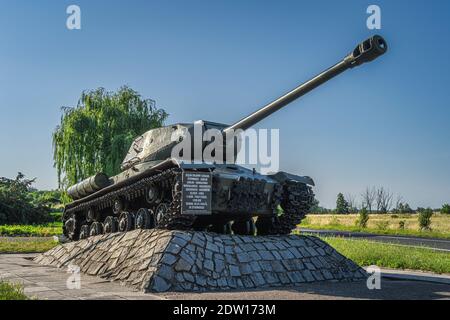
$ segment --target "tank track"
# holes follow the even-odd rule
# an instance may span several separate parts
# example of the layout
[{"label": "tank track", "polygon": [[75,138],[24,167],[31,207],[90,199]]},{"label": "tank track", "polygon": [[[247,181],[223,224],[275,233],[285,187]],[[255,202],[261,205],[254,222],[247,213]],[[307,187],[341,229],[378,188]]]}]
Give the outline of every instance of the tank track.
[{"label": "tank track", "polygon": [[292,181],[287,181],[282,186],[282,193],[280,205],[283,211],[281,215],[271,219],[262,219],[256,223],[260,230],[259,235],[285,235],[290,234],[305,217],[314,203],[314,194],[311,187],[303,183]]},{"label": "tank track", "polygon": [[163,216],[156,227],[159,228],[185,230],[191,230],[196,217],[194,216],[181,215],[181,184],[176,182],[181,181],[181,170],[178,168],[172,168],[156,175],[144,178],[141,180],[132,184],[113,191],[100,197],[75,206],[66,208],[64,215],[64,223],[75,214],[79,225],[77,229],[86,223],[85,217],[79,217],[80,213],[82,215],[90,208],[97,208],[101,210],[112,207],[115,199],[123,199],[129,202],[138,198],[145,197],[145,190],[151,185],[157,183],[163,185],[167,191],[170,190],[172,191],[171,199],[168,212]]},{"label": "tank track", "polygon": [[170,209],[167,215],[163,216],[161,222],[157,227],[162,228],[173,230],[191,230],[196,219],[196,216],[190,215],[182,215],[181,212],[182,187],[181,176],[181,170],[177,169],[172,169],[172,179],[173,183],[172,190],[172,201],[170,205]]},{"label": "tank track", "polygon": [[[173,168],[152,176],[148,177],[99,197],[72,207],[69,205],[66,209],[64,215],[64,227],[67,220],[75,216],[76,229],[75,236],[71,236],[71,240],[78,240],[81,226],[86,224],[86,213],[89,208],[94,208],[98,210],[111,210],[116,199],[123,199],[130,203],[134,200],[144,198],[148,187],[155,184],[162,186],[166,193],[171,192],[166,198],[168,209],[155,226],[157,228],[175,230],[195,230],[196,215],[181,215],[182,183],[182,171],[178,168]],[[314,196],[311,186],[295,181],[288,181],[276,186],[273,204],[274,210],[279,204],[283,210],[282,215],[270,217],[261,217],[256,220],[257,235],[269,235],[290,234],[304,218],[313,204]],[[240,206],[246,206],[250,203],[261,201],[260,197],[261,189],[245,188],[246,192],[239,187],[239,200]],[[104,222],[106,216],[98,222]],[[245,182],[242,186],[246,186]]]}]

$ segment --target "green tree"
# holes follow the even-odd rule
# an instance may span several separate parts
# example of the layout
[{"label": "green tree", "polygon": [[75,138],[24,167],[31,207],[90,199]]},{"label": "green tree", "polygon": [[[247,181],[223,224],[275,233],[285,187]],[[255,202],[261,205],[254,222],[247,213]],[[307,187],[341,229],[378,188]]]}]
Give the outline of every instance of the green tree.
[{"label": "green tree", "polygon": [[49,222],[51,219],[50,210],[45,203],[38,201],[34,201],[31,187],[35,180],[24,179],[25,177],[20,171],[15,179],[0,178],[0,225],[5,224],[35,224]]},{"label": "green tree", "polygon": [[450,214],[450,204],[444,204],[441,209],[440,212],[443,214]]},{"label": "green tree", "polygon": [[340,193],[337,195],[336,208],[336,213],[339,214],[348,214],[349,212],[349,206],[342,193]]},{"label": "green tree", "polygon": [[399,202],[396,207],[392,211],[392,213],[407,214],[415,212],[413,210],[408,203]]},{"label": "green tree", "polygon": [[60,125],[56,128],[53,134],[54,164],[57,170],[59,186],[66,187],[74,184],[86,178],[99,172],[103,172],[110,176],[120,173],[120,165],[128,150],[134,138],[153,128],[162,126],[168,115],[165,111],[156,107],[154,100],[144,99],[135,91],[125,85],[116,92],[109,92],[102,88],[91,91],[83,92],[76,107],[63,107]]},{"label": "green tree", "polygon": [[325,208],[321,206],[320,205],[319,200],[315,199],[314,198],[312,207],[310,209],[309,213],[312,214],[321,214],[328,213],[333,210]]},{"label": "green tree", "polygon": [[31,192],[31,197],[33,198],[33,202],[36,203],[40,203],[45,204],[50,207],[57,207],[62,205],[65,204],[65,192],[61,190],[52,190],[48,191],[44,190],[37,190]]}]

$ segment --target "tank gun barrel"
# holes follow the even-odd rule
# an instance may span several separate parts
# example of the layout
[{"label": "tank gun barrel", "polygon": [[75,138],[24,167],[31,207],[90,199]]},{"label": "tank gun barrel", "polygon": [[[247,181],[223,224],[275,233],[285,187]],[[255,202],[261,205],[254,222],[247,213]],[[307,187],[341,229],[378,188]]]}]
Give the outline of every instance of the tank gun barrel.
[{"label": "tank gun barrel", "polygon": [[224,133],[231,132],[238,130],[245,130],[297,99],[324,83],[347,70],[373,60],[384,54],[387,50],[387,43],[381,36],[376,35],[361,43],[349,54],[340,62],[331,67],[272,102],[234,124],[224,130]]}]

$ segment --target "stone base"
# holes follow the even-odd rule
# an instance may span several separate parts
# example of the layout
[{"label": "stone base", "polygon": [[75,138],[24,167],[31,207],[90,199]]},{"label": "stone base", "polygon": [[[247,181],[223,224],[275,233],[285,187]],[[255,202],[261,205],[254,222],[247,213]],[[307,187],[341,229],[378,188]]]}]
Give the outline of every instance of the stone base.
[{"label": "stone base", "polygon": [[155,230],[138,230],[125,233],[118,233],[98,236],[76,242],[60,245],[36,257],[35,261],[41,264],[62,267],[77,265],[82,272],[114,281],[148,292],[183,291],[203,291],[256,288],[299,285],[306,282],[329,281],[349,281],[360,280],[367,277],[366,272],[350,260],[341,255],[326,243],[315,237],[307,236],[266,236],[262,237],[227,235],[221,235],[203,232]]}]

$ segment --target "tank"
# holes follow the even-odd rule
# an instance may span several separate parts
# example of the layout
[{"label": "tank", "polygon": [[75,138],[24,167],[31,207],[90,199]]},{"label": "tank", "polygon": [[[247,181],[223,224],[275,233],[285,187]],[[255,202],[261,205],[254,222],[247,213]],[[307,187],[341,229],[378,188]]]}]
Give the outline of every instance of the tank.
[{"label": "tank", "polygon": [[[361,43],[338,63],[244,118],[231,125],[201,120],[194,123],[180,123],[150,130],[134,140],[121,166],[122,172],[114,177],[108,177],[101,173],[87,179],[68,189],[68,194],[74,200],[65,207],[63,218],[63,232],[70,240],[77,240],[105,233],[126,232],[135,229],[163,228],[168,229],[208,231],[227,234],[258,235],[288,234],[300,223],[314,203],[313,181],[310,177],[281,172],[264,175],[240,165],[236,161],[240,146],[239,134],[329,80],[345,71],[375,59],[387,52],[387,43],[381,36],[375,35]],[[202,139],[206,132],[216,132],[214,139]],[[211,157],[205,155],[213,140],[215,144]]]}]

